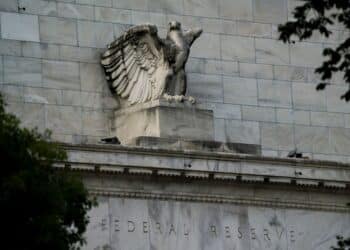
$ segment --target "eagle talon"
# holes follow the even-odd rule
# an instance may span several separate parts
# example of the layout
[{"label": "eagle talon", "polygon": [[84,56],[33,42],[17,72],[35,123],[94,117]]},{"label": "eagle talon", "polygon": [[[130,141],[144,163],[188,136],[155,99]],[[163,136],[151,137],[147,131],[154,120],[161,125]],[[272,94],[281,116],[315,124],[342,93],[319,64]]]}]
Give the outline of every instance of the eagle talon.
[{"label": "eagle talon", "polygon": [[196,101],[194,97],[190,96],[186,97],[188,96],[180,95],[175,95],[173,96],[168,94],[164,94],[163,97],[166,101],[171,102],[178,102],[178,103],[182,102],[182,103],[187,101],[191,103],[191,104],[195,104]]},{"label": "eagle talon", "polygon": [[188,96],[187,99],[191,104],[195,104],[196,101],[194,97],[190,96]]}]

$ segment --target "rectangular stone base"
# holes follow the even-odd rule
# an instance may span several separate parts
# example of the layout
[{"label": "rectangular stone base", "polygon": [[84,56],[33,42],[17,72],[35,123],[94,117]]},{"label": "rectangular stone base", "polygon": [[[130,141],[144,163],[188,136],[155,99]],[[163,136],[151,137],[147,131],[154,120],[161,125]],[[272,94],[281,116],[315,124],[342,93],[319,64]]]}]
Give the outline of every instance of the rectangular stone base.
[{"label": "rectangular stone base", "polygon": [[200,109],[189,103],[170,103],[166,101],[157,100],[151,102],[140,104],[130,107],[118,110],[115,113],[115,119],[116,135],[122,144],[132,144],[135,138],[145,136],[168,138],[183,138],[199,140],[207,140],[209,141],[214,139],[213,111],[209,110]]}]

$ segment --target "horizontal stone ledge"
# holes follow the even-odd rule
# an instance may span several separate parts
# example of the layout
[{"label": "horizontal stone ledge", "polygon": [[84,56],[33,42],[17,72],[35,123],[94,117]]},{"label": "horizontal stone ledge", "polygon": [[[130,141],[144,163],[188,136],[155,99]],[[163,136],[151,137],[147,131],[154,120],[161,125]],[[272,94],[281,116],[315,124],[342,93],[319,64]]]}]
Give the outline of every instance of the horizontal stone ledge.
[{"label": "horizontal stone ledge", "polygon": [[88,187],[90,195],[107,196],[125,198],[140,199],[165,200],[203,202],[208,203],[222,203],[226,204],[247,205],[282,208],[303,209],[322,211],[332,211],[349,213],[350,209],[346,204],[340,205],[328,202],[302,201],[298,200],[280,199],[273,199],[250,197],[220,195],[206,195],[195,193],[171,193],[151,191],[139,191],[124,189],[123,190],[111,188],[106,188]]},{"label": "horizontal stone ledge", "polygon": [[112,144],[75,144],[59,143],[59,146],[69,152],[83,152],[106,153],[116,154],[123,153],[128,154],[157,156],[178,157],[188,157],[201,159],[216,160],[235,162],[250,162],[267,163],[272,165],[276,165],[282,164],[286,166],[306,167],[306,166],[310,167],[332,169],[336,169],[338,168],[350,171],[350,164],[333,161],[319,160],[312,159],[284,158],[265,156],[241,154],[240,153],[218,152],[211,152],[207,151],[205,152],[194,150],[169,149],[153,148],[138,146],[110,145]]},{"label": "horizontal stone ledge", "polygon": [[59,169],[67,168],[73,171],[84,172],[101,173],[123,175],[160,176],[158,177],[177,177],[187,179],[206,179],[210,181],[229,181],[243,183],[269,184],[273,185],[275,184],[300,186],[316,188],[349,189],[350,181],[322,180],[324,179],[311,179],[298,177],[284,176],[272,176],[261,174],[254,174],[234,173],[236,172],[228,173],[204,171],[199,171],[187,169],[167,169],[150,167],[113,165],[98,165],[91,163],[83,163],[61,162],[59,163],[55,163],[54,166]]}]

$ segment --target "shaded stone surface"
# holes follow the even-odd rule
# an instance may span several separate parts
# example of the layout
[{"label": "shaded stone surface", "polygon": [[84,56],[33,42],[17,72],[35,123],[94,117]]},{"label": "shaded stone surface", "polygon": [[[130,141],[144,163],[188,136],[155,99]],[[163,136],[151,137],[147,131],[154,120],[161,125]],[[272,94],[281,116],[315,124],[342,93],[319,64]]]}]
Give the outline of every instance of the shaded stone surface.
[{"label": "shaded stone surface", "polygon": [[195,140],[183,139],[170,138],[152,137],[141,136],[136,138],[132,142],[132,144],[137,146],[157,148],[165,149],[182,150],[208,151],[213,152],[225,152],[236,153],[249,154],[260,155],[261,151],[260,145],[249,144],[239,143],[227,143],[216,141]]},{"label": "shaded stone surface", "polygon": [[118,110],[115,113],[115,119],[116,135],[124,145],[131,143],[134,138],[141,136],[147,136],[173,138],[185,138],[201,140],[213,140],[214,138],[213,112],[210,110],[199,109],[187,102],[183,103],[173,103],[158,100],[142,104],[135,105],[131,107]]}]

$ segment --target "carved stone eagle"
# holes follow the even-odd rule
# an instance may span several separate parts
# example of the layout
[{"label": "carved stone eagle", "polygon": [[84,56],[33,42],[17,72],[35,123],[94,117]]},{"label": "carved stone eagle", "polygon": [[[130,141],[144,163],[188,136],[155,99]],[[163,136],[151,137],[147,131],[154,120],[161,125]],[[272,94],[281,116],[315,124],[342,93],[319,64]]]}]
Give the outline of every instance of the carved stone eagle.
[{"label": "carved stone eagle", "polygon": [[107,46],[107,50],[103,53],[101,63],[105,70],[106,78],[112,91],[122,98],[127,100],[132,104],[147,102],[147,101],[159,99],[163,97],[168,100],[182,101],[186,99],[194,103],[194,98],[184,97],[186,90],[186,81],[185,64],[188,58],[190,52],[190,48],[195,39],[199,37],[202,32],[201,28],[182,32],[180,22],[172,21],[169,25],[168,33],[166,39],[162,39],[158,37],[157,28],[153,25],[140,25],[132,27],[116,40]]}]

